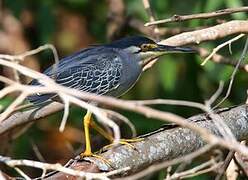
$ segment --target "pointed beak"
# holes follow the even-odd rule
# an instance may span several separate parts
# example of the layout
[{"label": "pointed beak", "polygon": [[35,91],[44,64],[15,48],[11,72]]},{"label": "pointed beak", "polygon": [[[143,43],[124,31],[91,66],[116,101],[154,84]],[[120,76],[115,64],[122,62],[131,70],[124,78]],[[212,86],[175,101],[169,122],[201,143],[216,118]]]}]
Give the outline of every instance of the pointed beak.
[{"label": "pointed beak", "polygon": [[196,53],[196,50],[193,49],[189,47],[185,47],[171,46],[159,44],[157,44],[158,46],[154,48],[154,51],[168,53]]}]

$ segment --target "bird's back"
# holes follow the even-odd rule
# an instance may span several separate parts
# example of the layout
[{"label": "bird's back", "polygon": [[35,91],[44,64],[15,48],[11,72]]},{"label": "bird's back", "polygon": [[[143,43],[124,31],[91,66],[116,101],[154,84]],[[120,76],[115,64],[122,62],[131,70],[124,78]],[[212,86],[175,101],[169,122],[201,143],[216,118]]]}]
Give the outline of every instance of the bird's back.
[{"label": "bird's back", "polygon": [[[52,66],[45,70],[44,74],[54,79],[58,84],[83,91],[93,93],[100,95],[104,95],[119,96],[127,90],[137,79],[141,71],[140,67],[135,60],[130,60],[135,57],[130,57],[131,55],[124,52],[119,49],[112,48],[103,46],[98,46],[85,49],[65,58],[61,59],[58,64]],[[55,94],[37,94],[29,97],[28,98],[29,101],[35,104],[40,104],[44,102],[52,101],[52,98],[56,96]],[[42,86],[37,80],[33,80],[29,85],[33,85]],[[135,71],[133,75],[127,74],[126,76],[122,73],[127,73],[128,69]]]}]

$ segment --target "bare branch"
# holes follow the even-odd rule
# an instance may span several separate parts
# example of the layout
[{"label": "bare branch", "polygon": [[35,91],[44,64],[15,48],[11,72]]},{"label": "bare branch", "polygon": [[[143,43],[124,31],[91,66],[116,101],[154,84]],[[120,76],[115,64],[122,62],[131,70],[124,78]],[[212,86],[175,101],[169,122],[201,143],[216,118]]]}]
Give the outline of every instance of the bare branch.
[{"label": "bare branch", "polygon": [[229,165],[226,171],[226,174],[227,180],[236,180],[238,176],[238,171],[237,173],[238,168],[234,161],[235,160],[232,160]]},{"label": "bare branch", "polygon": [[214,54],[216,54],[216,52],[220,50],[222,48],[227,45],[231,45],[231,43],[243,37],[244,35],[245,37],[245,34],[241,34],[229,40],[224,43],[223,43],[215,48],[213,50],[211,54],[205,58],[203,62],[202,61],[201,65],[205,65],[208,60],[211,59]]},{"label": "bare branch", "polygon": [[248,21],[237,20],[233,20],[222,24],[211,27],[193,31],[189,32],[182,33],[178,35],[173,36],[165,40],[160,41],[161,44],[174,45],[178,45],[178,46],[182,45],[191,44],[198,44],[205,41],[215,40],[221,38],[231,35],[235,34],[248,33]]},{"label": "bare branch", "polygon": [[[245,176],[248,176],[248,163],[247,159],[248,160],[246,156],[240,155],[239,153],[235,153],[234,156],[235,158],[234,159],[236,163],[239,167],[240,170],[242,170]],[[246,143],[246,141],[243,141],[240,143],[245,145]],[[229,173],[230,175],[230,172]]]},{"label": "bare branch", "polygon": [[229,165],[230,167],[230,163],[234,163],[232,162],[231,162],[235,152],[234,151],[230,151],[227,156],[222,166],[222,167],[219,168],[218,173],[218,174],[215,178],[215,180],[221,180],[222,177]]},{"label": "bare branch", "polygon": [[23,53],[18,55],[7,55],[1,54],[0,57],[2,59],[10,60],[14,61],[16,60],[20,61],[24,61],[27,56],[31,56],[43,51],[47,49],[51,49],[53,53],[54,57],[55,63],[58,63],[59,59],[57,51],[55,47],[51,44],[46,44],[42,46],[41,46],[36,49],[29,51]]},{"label": "bare branch", "polygon": [[245,57],[247,56],[248,48],[248,39],[247,37],[243,51],[240,58],[239,59],[236,66],[235,67],[235,68],[230,78],[230,82],[228,88],[228,89],[225,96],[215,107],[217,107],[221,104],[227,99],[230,94],[232,87],[232,85],[234,81],[235,76],[238,70],[238,68],[242,61],[244,61]]},{"label": "bare branch", "polygon": [[[2,162],[11,167],[22,166],[27,166],[42,169],[43,171],[46,170],[53,170],[65,173],[65,174],[80,177],[86,177],[92,179],[109,179],[108,176],[113,175],[120,172],[128,170],[130,168],[124,168],[120,170],[120,168],[118,171],[114,171],[107,173],[89,173],[77,170],[75,170],[68,168],[65,167],[60,164],[52,164],[35,161],[29,160],[15,160],[8,157],[6,157],[0,156],[0,162]],[[20,173],[26,178],[28,177],[22,173],[24,172],[17,171]]]},{"label": "bare branch", "polygon": [[64,103],[64,112],[63,116],[59,129],[60,132],[63,132],[66,124],[67,118],[68,120],[69,112],[70,102],[62,96],[61,96]]},{"label": "bare branch", "polygon": [[222,164],[222,162],[216,163],[216,160],[214,159],[212,159],[208,161],[197,166],[193,168],[179,173],[175,173],[171,176],[167,179],[169,180],[178,179],[190,178],[191,177],[198,176],[198,175],[213,171],[214,171],[219,168]]},{"label": "bare branch", "polygon": [[[149,0],[144,0],[142,1],[145,9],[149,17],[149,20],[152,22],[156,21],[155,20],[155,18],[152,11]],[[157,26],[154,26],[153,29],[153,33],[156,37],[154,38],[158,39],[159,37],[159,33],[160,35],[159,30]]]},{"label": "bare branch", "polygon": [[175,15],[170,18],[162,20],[154,21],[149,22],[145,24],[145,26],[149,26],[154,25],[165,23],[174,22],[178,22],[190,20],[195,19],[206,19],[210,18],[217,17],[230,14],[241,12],[248,12],[248,7],[244,6],[245,7],[232,8],[224,9],[215,11],[215,12],[202,13],[189,15]]},{"label": "bare branch", "polygon": [[[216,53],[217,54],[213,54],[212,58],[210,60],[215,63],[221,64],[230,65],[234,67],[237,65],[237,61],[235,59],[231,59],[227,57],[225,57],[221,55]],[[199,48],[201,47],[197,48],[196,49],[201,57],[204,58],[205,58],[210,54],[209,51],[204,48]],[[240,64],[239,69],[244,71],[247,72],[248,72],[248,65],[246,64]]]}]

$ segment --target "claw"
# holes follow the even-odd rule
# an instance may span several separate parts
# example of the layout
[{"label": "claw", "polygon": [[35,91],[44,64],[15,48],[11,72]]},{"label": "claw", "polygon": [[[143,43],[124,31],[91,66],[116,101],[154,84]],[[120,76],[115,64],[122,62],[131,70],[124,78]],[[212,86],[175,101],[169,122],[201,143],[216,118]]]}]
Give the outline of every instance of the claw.
[{"label": "claw", "polygon": [[94,154],[90,152],[91,153],[87,152],[88,153],[85,152],[80,154],[80,158],[83,159],[86,157],[93,157],[98,159],[102,161],[109,166],[112,167],[110,161],[109,161],[101,156],[96,154]]},{"label": "claw", "polygon": [[[135,150],[136,151],[138,150],[131,144],[129,143],[139,142],[145,139],[143,138],[135,138],[133,139],[120,139],[119,144],[124,145],[126,145],[130,148]],[[108,145],[107,145],[102,148],[103,152],[104,151],[108,149],[114,145],[113,143]]]}]

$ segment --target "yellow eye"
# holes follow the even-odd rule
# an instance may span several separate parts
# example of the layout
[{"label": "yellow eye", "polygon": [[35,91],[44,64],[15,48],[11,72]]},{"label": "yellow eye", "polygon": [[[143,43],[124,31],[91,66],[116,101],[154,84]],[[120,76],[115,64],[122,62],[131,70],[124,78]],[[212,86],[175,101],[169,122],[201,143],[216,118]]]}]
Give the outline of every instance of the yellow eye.
[{"label": "yellow eye", "polygon": [[158,47],[154,44],[142,44],[141,47],[141,51],[146,52],[144,51],[148,51],[156,47]]},{"label": "yellow eye", "polygon": [[143,51],[147,51],[149,49],[149,45],[147,44],[142,44],[141,47],[142,52]]}]

